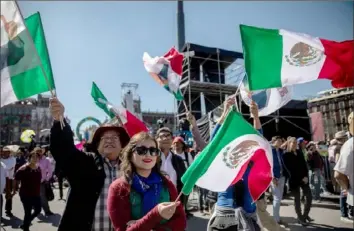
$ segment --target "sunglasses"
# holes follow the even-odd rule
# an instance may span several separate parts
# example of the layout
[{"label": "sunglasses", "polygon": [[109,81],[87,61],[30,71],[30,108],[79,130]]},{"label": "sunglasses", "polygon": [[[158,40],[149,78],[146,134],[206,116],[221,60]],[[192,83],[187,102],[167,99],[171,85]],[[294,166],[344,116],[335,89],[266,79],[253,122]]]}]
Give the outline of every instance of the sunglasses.
[{"label": "sunglasses", "polygon": [[152,156],[159,156],[160,154],[159,149],[154,147],[152,147],[138,146],[140,147],[136,147],[132,150],[135,151],[138,155],[142,156],[147,154],[148,153]]}]

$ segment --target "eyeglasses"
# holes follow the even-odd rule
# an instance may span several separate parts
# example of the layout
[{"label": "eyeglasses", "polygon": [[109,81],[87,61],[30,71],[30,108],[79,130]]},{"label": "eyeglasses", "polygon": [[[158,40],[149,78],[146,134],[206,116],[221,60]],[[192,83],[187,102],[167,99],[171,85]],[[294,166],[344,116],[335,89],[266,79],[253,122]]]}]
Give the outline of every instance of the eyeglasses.
[{"label": "eyeglasses", "polygon": [[158,149],[154,147],[150,147],[140,146],[138,147],[134,147],[133,150],[134,151],[140,156],[146,155],[148,153],[152,156],[156,156],[160,155],[159,149]]},{"label": "eyeglasses", "polygon": [[162,139],[166,139],[171,138],[171,134],[162,134],[160,135],[156,138]]},{"label": "eyeglasses", "polygon": [[106,141],[104,142],[111,141],[118,141],[119,139],[119,137],[117,136],[113,136],[109,137],[108,136],[104,137],[101,137],[101,140]]}]

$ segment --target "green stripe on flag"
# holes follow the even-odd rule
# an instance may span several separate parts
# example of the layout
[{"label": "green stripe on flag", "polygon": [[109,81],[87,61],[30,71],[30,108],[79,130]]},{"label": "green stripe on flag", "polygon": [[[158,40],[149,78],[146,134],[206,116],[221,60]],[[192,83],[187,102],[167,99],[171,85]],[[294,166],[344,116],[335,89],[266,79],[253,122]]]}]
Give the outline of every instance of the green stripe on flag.
[{"label": "green stripe on flag", "polygon": [[107,104],[99,101],[102,100],[107,101],[107,99],[102,92],[95,83],[95,82],[92,83],[91,96],[92,96],[94,100],[96,105],[104,111],[110,118],[114,118],[115,117],[114,113],[113,113],[108,109]]},{"label": "green stripe on flag", "polygon": [[240,31],[242,42],[245,66],[246,71],[248,78],[250,90],[256,90],[279,87],[282,87],[281,78],[281,72],[283,53],[283,43],[282,36],[280,35],[278,30],[269,29],[265,29],[243,25],[240,25]]},{"label": "green stripe on flag", "polygon": [[229,113],[223,124],[213,139],[191,165],[182,177],[182,181],[184,185],[182,191],[186,195],[190,194],[190,193],[198,180],[208,169],[216,157],[225,146],[238,137],[247,134],[259,134],[258,131],[253,128],[241,115],[233,109]]},{"label": "green stripe on flag", "polygon": [[176,94],[175,92],[174,95],[176,99],[176,100],[181,101],[184,99],[184,98],[181,91],[179,89]]},{"label": "green stripe on flag", "polygon": [[[14,92],[16,96],[19,100],[27,98],[37,94],[45,92],[50,91],[50,89],[55,89],[55,86],[52,69],[46,42],[43,28],[40,15],[39,13],[36,13],[25,19],[25,23],[32,38],[35,46],[37,50],[45,72],[49,82],[50,88],[49,88],[41,67],[40,65],[37,65],[33,68],[26,71],[22,73],[11,76],[11,82]],[[28,43],[24,44],[28,49],[25,48],[25,52],[30,50],[32,56],[38,58],[36,53],[34,53],[32,45]],[[25,30],[18,36],[23,37],[27,36],[27,32]],[[38,61],[34,61],[39,63]],[[11,74],[11,68],[10,71]]]}]

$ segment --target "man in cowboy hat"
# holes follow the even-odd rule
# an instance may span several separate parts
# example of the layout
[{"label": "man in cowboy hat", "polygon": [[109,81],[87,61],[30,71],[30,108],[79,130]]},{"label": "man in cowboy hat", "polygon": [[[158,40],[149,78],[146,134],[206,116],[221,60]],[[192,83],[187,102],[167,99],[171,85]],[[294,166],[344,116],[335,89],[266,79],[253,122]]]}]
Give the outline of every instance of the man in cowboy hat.
[{"label": "man in cowboy hat", "polygon": [[60,119],[64,117],[64,107],[58,99],[54,98],[50,102],[51,112],[54,119],[54,123],[51,130],[50,145],[51,152],[58,166],[65,174],[70,185],[70,189],[67,200],[66,208],[64,212],[59,226],[58,231],[77,231],[81,230],[94,231],[112,231],[113,227],[110,221],[106,206],[107,195],[109,186],[118,176],[119,156],[122,149],[126,146],[130,139],[124,128],[111,125],[103,125],[96,130],[93,136],[90,146],[91,152],[83,152],[76,149],[74,143],[72,131],[68,123],[64,119],[65,127],[61,127]]},{"label": "man in cowboy hat", "polygon": [[[353,161],[354,155],[354,140],[352,136],[351,138],[346,141],[341,148],[339,158],[334,168],[335,172],[335,178],[341,187],[342,191],[341,192],[341,199],[346,197],[346,201],[341,201],[341,220],[345,222],[349,222],[353,223],[353,213],[354,201],[353,197],[354,191],[354,159]],[[354,131],[354,116],[352,111],[348,118],[349,130],[350,133],[353,137]],[[346,203],[348,206],[347,208]]]}]

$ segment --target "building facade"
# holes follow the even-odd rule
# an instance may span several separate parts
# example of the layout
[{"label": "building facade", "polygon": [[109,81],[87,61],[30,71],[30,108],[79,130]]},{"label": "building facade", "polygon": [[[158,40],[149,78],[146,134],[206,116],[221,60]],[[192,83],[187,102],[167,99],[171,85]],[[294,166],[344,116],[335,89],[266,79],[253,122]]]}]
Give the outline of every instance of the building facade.
[{"label": "building facade", "polygon": [[41,130],[50,128],[53,121],[49,109],[49,96],[38,95],[37,99],[31,98],[14,103],[0,108],[0,141],[1,145],[5,145],[14,144],[21,145],[20,137],[22,132],[27,129],[33,129],[38,135]]},{"label": "building facade", "polygon": [[339,131],[348,131],[348,123],[347,119],[351,111],[354,111],[354,87],[350,88],[338,89],[333,89],[321,92],[318,93],[318,97],[310,99],[308,102],[309,114],[319,112],[322,114],[323,127],[325,140],[329,140],[334,138],[335,133]]},{"label": "building facade", "polygon": [[164,126],[169,127],[173,132],[175,129],[175,115],[174,113],[166,112],[156,112],[144,111],[146,112],[142,112],[142,118],[145,123],[149,128],[151,130],[156,132],[159,127],[159,120],[164,120]]}]

